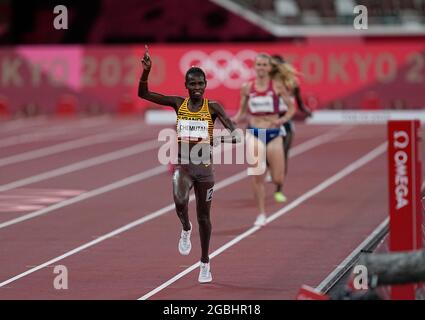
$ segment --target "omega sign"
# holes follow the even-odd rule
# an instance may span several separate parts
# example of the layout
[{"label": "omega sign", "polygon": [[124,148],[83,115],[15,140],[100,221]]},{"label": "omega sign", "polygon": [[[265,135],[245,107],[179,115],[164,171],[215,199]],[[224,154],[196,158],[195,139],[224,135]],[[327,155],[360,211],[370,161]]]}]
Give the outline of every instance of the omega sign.
[{"label": "omega sign", "polygon": [[[391,252],[398,252],[416,250],[423,248],[423,218],[419,203],[420,195],[422,169],[419,157],[418,131],[420,126],[419,120],[388,120],[388,165],[389,219],[389,248]],[[414,300],[416,296],[416,292],[417,284],[413,283],[401,286],[391,286],[390,291],[392,300],[407,299]]]},{"label": "omega sign", "polygon": [[407,132],[403,131],[395,131],[393,136],[394,140],[393,144],[395,151],[394,155],[395,171],[394,178],[395,176],[395,189],[394,189],[396,200],[396,209],[398,210],[404,207],[409,204],[408,196],[409,194],[409,178],[407,174],[407,165],[409,160],[409,155],[407,151],[409,144],[409,136]]}]

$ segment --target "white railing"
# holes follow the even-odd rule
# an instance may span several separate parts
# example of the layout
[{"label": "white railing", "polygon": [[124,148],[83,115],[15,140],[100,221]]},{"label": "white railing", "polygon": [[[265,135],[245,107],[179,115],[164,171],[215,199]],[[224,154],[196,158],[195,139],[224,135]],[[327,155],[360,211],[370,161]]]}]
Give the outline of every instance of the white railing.
[{"label": "white railing", "polygon": [[[423,24],[380,25],[369,25],[367,30],[357,30],[351,25],[299,25],[293,26],[280,24],[272,21],[236,2],[229,0],[209,0],[212,2],[222,7],[239,16],[265,30],[277,37],[317,36],[402,36],[425,35],[425,25]],[[353,12],[353,22],[355,16]]]}]

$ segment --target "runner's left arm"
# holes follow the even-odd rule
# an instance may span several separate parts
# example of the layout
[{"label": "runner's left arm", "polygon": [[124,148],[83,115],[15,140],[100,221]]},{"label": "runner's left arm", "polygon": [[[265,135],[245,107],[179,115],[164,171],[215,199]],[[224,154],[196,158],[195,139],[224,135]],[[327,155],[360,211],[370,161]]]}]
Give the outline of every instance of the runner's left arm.
[{"label": "runner's left arm", "polygon": [[305,105],[302,99],[299,85],[296,85],[293,91],[297,104],[297,105],[301,111],[305,113],[308,117],[311,117],[312,115],[312,111],[306,106]]},{"label": "runner's left arm", "polygon": [[209,105],[214,114],[218,117],[220,121],[227,130],[230,131],[230,135],[225,136],[221,136],[221,142],[228,143],[237,143],[241,142],[241,138],[236,129],[233,123],[230,118],[229,118],[225,112],[223,107],[218,102],[212,101],[209,104]]},{"label": "runner's left arm", "polygon": [[290,97],[289,93],[286,87],[281,81],[275,83],[275,88],[279,95],[283,99],[285,103],[288,107],[288,109],[284,116],[283,116],[278,119],[277,118],[276,124],[278,127],[292,119],[296,112],[296,109],[294,104]]}]

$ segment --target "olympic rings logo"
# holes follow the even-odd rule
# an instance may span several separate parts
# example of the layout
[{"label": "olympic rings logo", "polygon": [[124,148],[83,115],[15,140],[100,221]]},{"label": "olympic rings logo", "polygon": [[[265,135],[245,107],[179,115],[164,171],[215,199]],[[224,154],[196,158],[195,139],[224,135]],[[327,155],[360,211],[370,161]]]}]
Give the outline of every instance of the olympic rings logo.
[{"label": "olympic rings logo", "polygon": [[183,55],[180,61],[180,69],[183,74],[192,66],[198,66],[204,70],[207,76],[209,89],[214,89],[222,85],[227,88],[232,89],[239,89],[242,84],[255,76],[253,65],[257,52],[252,50],[244,50],[234,54],[226,50],[216,50],[209,54],[206,53],[200,50],[192,50]]}]

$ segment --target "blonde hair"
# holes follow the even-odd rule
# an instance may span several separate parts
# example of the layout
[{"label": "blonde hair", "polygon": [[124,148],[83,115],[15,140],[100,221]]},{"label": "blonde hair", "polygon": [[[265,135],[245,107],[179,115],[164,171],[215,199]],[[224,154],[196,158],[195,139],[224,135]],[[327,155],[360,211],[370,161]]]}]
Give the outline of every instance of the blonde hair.
[{"label": "blonde hair", "polygon": [[298,78],[299,72],[290,64],[286,62],[279,62],[277,59],[271,58],[270,61],[272,68],[270,74],[272,78],[281,80],[288,89],[292,91],[297,87],[299,82]]},{"label": "blonde hair", "polygon": [[271,56],[268,54],[264,52],[261,52],[257,54],[255,58],[256,61],[259,57],[260,58],[268,59],[271,64]]}]

